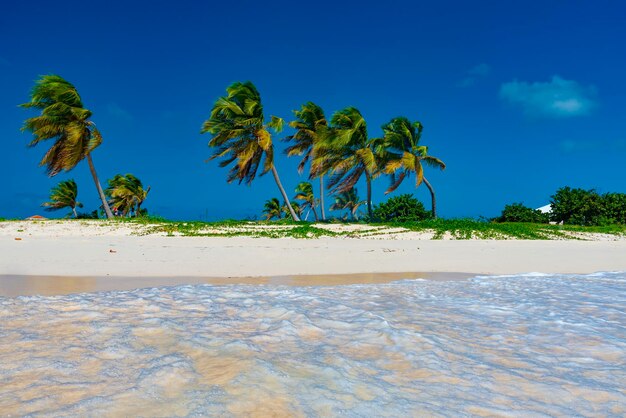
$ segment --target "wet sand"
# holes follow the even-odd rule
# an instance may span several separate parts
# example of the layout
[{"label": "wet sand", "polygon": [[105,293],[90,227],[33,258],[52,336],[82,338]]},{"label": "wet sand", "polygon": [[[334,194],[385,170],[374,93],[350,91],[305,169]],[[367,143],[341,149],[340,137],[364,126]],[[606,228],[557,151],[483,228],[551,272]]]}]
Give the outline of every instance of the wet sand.
[{"label": "wet sand", "polygon": [[202,284],[223,285],[239,285],[243,284],[254,285],[318,286],[330,286],[360,284],[377,284],[409,279],[442,280],[462,280],[476,275],[464,273],[405,272],[407,273],[373,273],[330,275],[293,275],[270,277],[93,277],[0,275],[0,296],[9,297],[38,295],[43,296],[51,296],[108,291],[119,291],[169,286]]}]

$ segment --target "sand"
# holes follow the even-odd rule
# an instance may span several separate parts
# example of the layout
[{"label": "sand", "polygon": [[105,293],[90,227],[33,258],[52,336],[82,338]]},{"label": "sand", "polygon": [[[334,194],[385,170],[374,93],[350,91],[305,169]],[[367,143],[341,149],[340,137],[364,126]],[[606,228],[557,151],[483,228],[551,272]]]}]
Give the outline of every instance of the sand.
[{"label": "sand", "polygon": [[602,237],[596,241],[565,240],[555,241],[509,240],[429,240],[426,236],[400,239],[375,237],[298,239],[290,238],[218,237],[135,236],[133,226],[102,222],[51,221],[47,222],[0,222],[0,276],[55,276],[91,278],[114,277],[128,281],[132,278],[227,278],[378,273],[433,272],[465,272],[477,274],[515,274],[529,272],[560,273],[589,273],[599,271],[626,271],[626,239],[610,241]]}]

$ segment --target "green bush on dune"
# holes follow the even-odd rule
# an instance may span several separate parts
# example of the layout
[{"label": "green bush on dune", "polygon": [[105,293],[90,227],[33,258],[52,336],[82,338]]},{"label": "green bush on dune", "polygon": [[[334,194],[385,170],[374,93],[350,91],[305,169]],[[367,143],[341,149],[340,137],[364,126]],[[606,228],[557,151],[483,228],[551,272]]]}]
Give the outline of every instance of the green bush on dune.
[{"label": "green bush on dune", "polygon": [[431,217],[431,213],[426,210],[423,204],[410,194],[403,194],[389,199],[385,202],[377,206],[373,212],[373,219],[377,221],[388,222],[401,222],[422,221]]},{"label": "green bush on dune", "polygon": [[613,193],[599,194],[594,189],[586,190],[578,188],[562,187],[551,198],[552,211],[551,216],[551,220],[560,223],[575,225],[590,226],[598,226],[615,224],[626,225],[626,194],[620,193]]},{"label": "green bush on dune", "polygon": [[506,205],[502,212],[501,216],[495,219],[496,222],[516,222],[539,223],[549,223],[549,215],[526,206],[521,203],[514,203],[512,204]]}]

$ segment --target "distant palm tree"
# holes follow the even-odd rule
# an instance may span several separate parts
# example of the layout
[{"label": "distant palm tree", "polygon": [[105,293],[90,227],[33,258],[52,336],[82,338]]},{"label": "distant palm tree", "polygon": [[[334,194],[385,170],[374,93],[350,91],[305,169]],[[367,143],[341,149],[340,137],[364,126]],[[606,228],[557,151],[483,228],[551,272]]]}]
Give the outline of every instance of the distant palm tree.
[{"label": "distant palm tree", "polygon": [[[295,143],[284,150],[288,156],[303,156],[298,166],[298,172],[302,173],[306,165],[312,158],[315,144],[320,143],[329,132],[329,127],[323,109],[311,101],[301,105],[301,109],[294,111],[296,119],[288,124],[296,130],[296,134],[285,137],[285,141],[290,141]],[[324,199],[325,195],[324,184],[324,178],[325,172],[315,172],[311,169],[309,173],[309,178],[319,177],[320,183],[320,207],[322,220],[326,220],[325,213],[325,206]]]},{"label": "distant palm tree", "polygon": [[282,219],[283,209],[280,202],[278,198],[271,198],[265,202],[263,211],[266,220],[270,220],[275,218],[278,219]]},{"label": "distant palm tree", "polygon": [[308,207],[312,210],[314,215],[315,221],[319,221],[318,216],[315,208],[317,204],[317,200],[315,198],[312,185],[308,182],[302,182],[297,185],[295,190],[297,194],[295,195],[294,199],[303,202],[299,205],[302,211],[306,210]]},{"label": "distant palm tree", "polygon": [[72,209],[74,217],[78,217],[76,207],[82,208],[83,204],[77,201],[77,197],[78,191],[76,182],[72,179],[68,180],[62,181],[50,191],[50,202],[46,202],[41,205],[46,208],[45,211],[53,211],[62,209],[68,207]]},{"label": "distant palm tree", "polygon": [[346,192],[355,187],[361,176],[365,175],[367,190],[367,201],[368,214],[371,218],[373,212],[372,207],[371,184],[373,178],[378,175],[377,158],[376,154],[381,145],[379,139],[369,139],[366,123],[359,110],[353,107],[349,107],[334,113],[331,122],[333,128],[331,133],[314,148],[313,170],[332,171],[332,176],[328,186],[333,194]]},{"label": "distant palm tree", "polygon": [[335,195],[335,202],[331,205],[330,209],[339,211],[344,210],[348,210],[353,220],[358,220],[358,210],[360,206],[366,203],[365,201],[360,201],[358,197],[358,193],[356,188],[352,188],[352,189]]},{"label": "distant palm tree", "polygon": [[22,131],[31,131],[34,137],[28,146],[33,147],[43,141],[51,139],[55,141],[40,162],[40,166],[45,166],[50,177],[57,175],[60,171],[70,171],[82,160],[86,158],[107,218],[113,217],[100,183],[91,156],[91,152],[102,143],[102,136],[90,119],[92,112],[85,108],[75,87],[58,75],[44,75],[37,80],[31,92],[31,101],[20,106],[41,110],[41,115],[26,119]]},{"label": "distant palm tree", "polygon": [[410,122],[406,117],[396,117],[383,126],[385,147],[385,163],[384,172],[391,175],[392,183],[385,193],[390,193],[397,189],[404,179],[411,174],[415,174],[415,187],[419,186],[423,181],[431,193],[432,215],[436,220],[436,202],[434,189],[423,173],[423,164],[443,170],[446,166],[444,162],[435,157],[428,155],[428,148],[419,144],[423,127],[420,122]]},{"label": "distant palm tree", "polygon": [[266,124],[259,92],[251,82],[235,82],[227,88],[227,96],[221,97],[215,102],[209,118],[204,122],[201,133],[209,133],[213,135],[208,145],[214,149],[214,153],[208,160],[223,158],[219,165],[224,168],[234,162],[226,180],[230,183],[235,180],[249,184],[253,181],[264,156],[262,175],[271,171],[275,181],[293,219],[300,221],[298,217],[291,206],[287,195],[280,181],[273,159],[274,151],[271,136],[268,129],[272,129],[277,133],[282,131],[284,123],[283,119],[272,116],[270,122]]},{"label": "distant palm tree", "polygon": [[139,216],[141,212],[141,206],[147,197],[151,187],[144,188],[142,182],[135,176],[131,174],[122,175],[118,174],[108,181],[108,186],[104,193],[109,197],[110,205],[120,212],[123,217],[130,215]]},{"label": "distant palm tree", "polygon": [[[304,211],[303,206],[299,203],[296,201],[291,201],[290,204],[297,216],[301,218]],[[283,213],[285,214],[285,218],[290,217],[293,219],[291,216],[288,208],[287,205],[283,205],[282,208]]]}]

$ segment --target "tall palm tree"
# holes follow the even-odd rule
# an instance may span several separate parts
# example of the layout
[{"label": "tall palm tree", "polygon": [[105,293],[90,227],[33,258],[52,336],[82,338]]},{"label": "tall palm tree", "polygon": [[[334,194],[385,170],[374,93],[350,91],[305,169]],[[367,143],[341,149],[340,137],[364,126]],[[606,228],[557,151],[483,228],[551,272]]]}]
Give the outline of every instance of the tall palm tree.
[{"label": "tall palm tree", "polygon": [[372,208],[371,181],[378,175],[377,164],[377,154],[381,145],[381,138],[369,139],[366,123],[359,110],[353,107],[349,107],[335,113],[331,120],[332,132],[315,146],[312,166],[314,171],[332,171],[332,176],[328,186],[333,194],[345,192],[353,188],[362,176],[365,175],[367,190],[367,202],[368,214],[371,218],[373,212]]},{"label": "tall palm tree", "polygon": [[31,98],[30,102],[22,104],[21,107],[41,110],[41,114],[26,120],[22,130],[32,132],[34,139],[29,143],[29,147],[33,147],[45,140],[53,139],[54,143],[46,153],[40,162],[40,166],[45,166],[50,177],[57,175],[60,171],[71,171],[82,159],[87,159],[91,173],[107,217],[109,219],[113,217],[100,183],[91,156],[91,152],[102,143],[102,136],[90,119],[92,112],[85,108],[75,87],[58,75],[44,75],[37,80],[30,94]]},{"label": "tall palm tree", "polygon": [[278,219],[282,219],[283,208],[280,203],[279,199],[275,198],[271,198],[265,202],[264,206],[263,211],[266,220],[270,220],[274,218]]},{"label": "tall palm tree", "polygon": [[275,181],[293,219],[299,221],[298,217],[291,206],[289,199],[280,181],[273,159],[274,152],[271,135],[267,129],[272,129],[277,133],[281,132],[284,124],[283,119],[273,116],[266,124],[260,95],[254,84],[248,81],[234,83],[227,88],[227,95],[218,99],[213,106],[209,119],[204,122],[201,133],[209,133],[213,135],[208,145],[215,150],[209,160],[221,158],[220,167],[225,167],[235,162],[231,168],[227,178],[229,183],[237,179],[239,183],[244,181],[249,185],[254,179],[263,159],[261,175],[271,171]]},{"label": "tall palm tree", "polygon": [[146,199],[151,187],[144,188],[142,182],[135,176],[131,174],[122,175],[118,174],[108,181],[108,186],[105,193],[108,197],[111,204],[117,211],[121,212],[123,217],[130,215],[139,216],[141,210],[141,206]]},{"label": "tall palm tree", "polygon": [[71,208],[75,219],[77,215],[76,207],[82,208],[83,204],[77,201],[77,197],[78,191],[76,182],[72,179],[68,180],[62,181],[50,191],[50,201],[42,204],[46,211],[53,211],[62,209],[67,207]]},{"label": "tall palm tree", "polygon": [[319,221],[316,209],[317,203],[318,203],[314,195],[312,184],[308,182],[300,182],[297,186],[295,190],[296,194],[293,199],[301,201],[303,202],[299,205],[302,211],[306,210],[308,208],[312,209],[316,222]]},{"label": "tall palm tree", "polygon": [[351,215],[352,220],[358,220],[358,210],[360,206],[366,203],[365,201],[360,201],[358,197],[358,193],[356,187],[349,190],[335,195],[335,202],[331,205],[330,209],[339,211],[344,210],[348,210]]},{"label": "tall palm tree", "polygon": [[428,155],[428,147],[419,144],[421,137],[423,126],[419,121],[413,122],[404,117],[396,117],[383,126],[385,149],[385,163],[384,172],[391,175],[391,184],[385,193],[390,193],[397,189],[404,179],[412,174],[415,174],[415,187],[419,186],[422,182],[426,185],[431,195],[432,209],[432,215],[436,220],[436,201],[434,189],[423,173],[423,165],[443,170],[446,166],[443,161],[435,157]]},{"label": "tall palm tree", "polygon": [[[308,161],[312,160],[314,145],[320,142],[329,132],[329,127],[323,109],[311,101],[301,105],[301,109],[294,111],[296,119],[288,124],[296,130],[296,134],[285,137],[285,141],[291,141],[295,143],[285,149],[287,156],[303,156],[298,166],[298,172],[302,173]],[[326,220],[325,213],[325,206],[324,199],[325,195],[324,184],[324,172],[315,173],[311,169],[309,173],[309,178],[319,177],[320,185],[320,207],[322,220]]]}]

